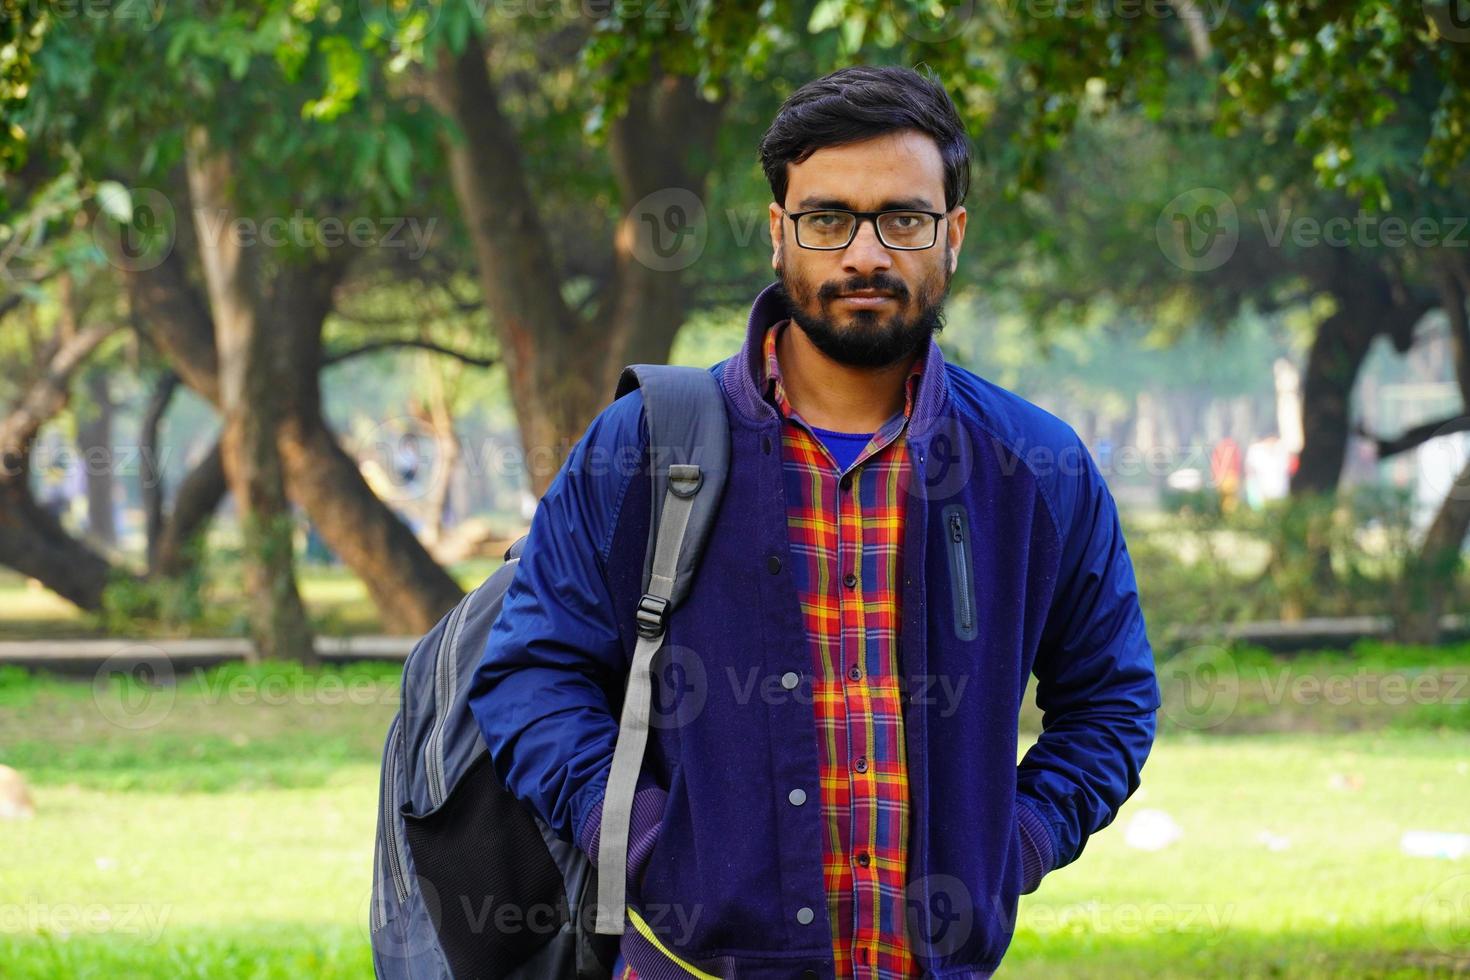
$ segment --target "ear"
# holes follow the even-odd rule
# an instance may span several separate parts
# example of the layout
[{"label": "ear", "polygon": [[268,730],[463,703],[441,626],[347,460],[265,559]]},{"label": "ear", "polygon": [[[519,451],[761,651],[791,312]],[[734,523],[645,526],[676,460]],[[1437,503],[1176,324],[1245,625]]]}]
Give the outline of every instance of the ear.
[{"label": "ear", "polygon": [[784,246],[784,214],[780,208],[775,202],[771,202],[768,208],[769,230],[772,247],[771,263],[773,270],[779,271],[781,259],[781,252]]},{"label": "ear", "polygon": [[957,271],[960,248],[963,242],[967,215],[966,209],[962,206],[957,205],[951,213],[947,222],[947,237],[950,249],[950,273]]}]

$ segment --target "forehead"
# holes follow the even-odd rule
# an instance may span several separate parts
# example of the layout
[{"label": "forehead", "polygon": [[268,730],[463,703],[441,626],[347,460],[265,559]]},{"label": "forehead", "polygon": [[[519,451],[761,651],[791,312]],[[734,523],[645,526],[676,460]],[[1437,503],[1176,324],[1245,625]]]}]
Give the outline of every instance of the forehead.
[{"label": "forehead", "polygon": [[887,206],[922,207],[929,210],[944,210],[944,162],[934,139],[918,130],[903,130],[858,142],[821,148],[799,164],[788,164],[787,207],[793,209],[828,206],[844,206],[859,210],[878,209]]}]

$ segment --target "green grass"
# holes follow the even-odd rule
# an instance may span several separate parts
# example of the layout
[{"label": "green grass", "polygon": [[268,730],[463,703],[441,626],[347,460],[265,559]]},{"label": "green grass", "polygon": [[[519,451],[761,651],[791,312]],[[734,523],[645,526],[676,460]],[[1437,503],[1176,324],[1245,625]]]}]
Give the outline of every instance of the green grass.
[{"label": "green grass", "polygon": [[[320,671],[234,666],[182,677],[164,711],[138,687],[39,679],[0,669],[0,760],[25,772],[38,807],[35,819],[0,826],[0,977],[358,977],[372,975],[366,928],[379,750],[396,701],[397,670],[379,664]],[[1078,861],[1049,875],[1036,893],[1022,897],[1017,932],[1000,975],[1019,977],[1193,977],[1447,976],[1470,967],[1470,863],[1401,855],[1399,837],[1409,829],[1470,831],[1470,728],[1394,724],[1344,731],[1313,721],[1310,731],[1270,731],[1269,706],[1230,735],[1165,726],[1144,769],[1143,786],[1112,825],[1091,837]],[[1129,822],[1146,808],[1167,812],[1182,830],[1182,838],[1160,851],[1135,850],[1124,840]],[[1412,669],[1431,653],[1384,649],[1374,654],[1381,669]],[[1258,837],[1264,831],[1290,841],[1285,850],[1271,850]],[[1022,754],[1034,738],[1036,715],[1026,714]],[[1299,721],[1337,709],[1294,706]],[[1242,669],[1270,661],[1243,650]]]},{"label": "green grass", "polygon": [[1350,651],[1322,650],[1280,655],[1247,644],[1224,647],[1203,644],[1159,660],[1158,675],[1166,700],[1160,716],[1160,729],[1222,735],[1267,732],[1322,733],[1388,729],[1405,731],[1470,730],[1470,642],[1432,647],[1398,646],[1367,640],[1356,643]]},{"label": "green grass", "polygon": [[[0,639],[96,638],[108,635],[100,617],[88,614],[51,592],[8,569],[0,568]],[[302,564],[298,565],[298,587],[313,623],[322,633],[332,635],[372,634],[382,631],[378,613],[362,581],[346,567]],[[157,623],[138,624],[154,635],[174,634],[195,636],[244,635],[246,629],[237,576],[216,569],[205,592],[205,610],[200,620],[180,629],[168,629]],[[482,583],[502,562],[497,558],[474,558],[456,564],[448,570],[466,591]]]},{"label": "green grass", "polygon": [[172,689],[114,682],[96,690],[91,683],[33,678],[16,667],[0,667],[0,761],[21,770],[33,784],[124,791],[186,792],[236,789],[311,788],[324,785],[345,766],[373,763],[379,758],[388,723],[399,704],[400,665],[370,662],[306,671],[292,665],[227,665],[205,671],[191,669],[177,675]]},{"label": "green grass", "polygon": [[[1038,892],[1023,897],[1016,936],[1005,969],[1014,976],[1294,977],[1423,975],[1436,969],[1470,969],[1470,870],[1466,863],[1404,856],[1399,850],[1400,835],[1407,829],[1470,831],[1470,734],[1460,733],[1214,736],[1162,735],[1145,766],[1142,786],[1112,825],[1091,837],[1078,861],[1047,876]],[[1125,841],[1127,823],[1145,808],[1164,811],[1183,831],[1179,840],[1157,852],[1133,849]],[[1290,841],[1285,850],[1273,851],[1257,836],[1265,832]]]}]

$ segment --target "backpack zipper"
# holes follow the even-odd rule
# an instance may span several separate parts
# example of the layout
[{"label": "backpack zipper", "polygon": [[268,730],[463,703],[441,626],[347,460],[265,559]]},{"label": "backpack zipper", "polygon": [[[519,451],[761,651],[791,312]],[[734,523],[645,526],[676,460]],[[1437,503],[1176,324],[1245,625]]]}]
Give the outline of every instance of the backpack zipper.
[{"label": "backpack zipper", "polygon": [[[486,583],[482,582],[456,606],[435,650],[435,694],[434,723],[425,742],[425,759],[431,803],[433,807],[441,806],[447,796],[444,771],[443,750],[444,731],[449,712],[457,693],[459,641],[467,611],[475,596]],[[503,564],[514,565],[520,558],[513,558]]]},{"label": "backpack zipper", "polygon": [[[390,878],[400,905],[408,901],[409,891],[403,867],[398,832],[398,781],[400,721],[395,715],[388,738],[388,762],[380,808],[380,815],[386,840],[386,857]],[[374,910],[381,918],[380,927],[386,924],[387,913],[381,902],[377,903]]]},{"label": "backpack zipper", "polygon": [[465,613],[471,600],[468,596],[456,606],[435,650],[435,691],[434,720],[425,744],[425,763],[431,807],[439,807],[447,795],[445,783],[442,745],[444,728],[450,706],[454,700],[457,675],[457,664],[454,654],[457,648]]},{"label": "backpack zipper", "polygon": [[975,609],[971,577],[972,564],[969,545],[968,522],[962,505],[950,505],[945,508],[944,517],[946,521],[954,602],[954,618],[956,631],[961,639],[973,639],[975,635]]}]

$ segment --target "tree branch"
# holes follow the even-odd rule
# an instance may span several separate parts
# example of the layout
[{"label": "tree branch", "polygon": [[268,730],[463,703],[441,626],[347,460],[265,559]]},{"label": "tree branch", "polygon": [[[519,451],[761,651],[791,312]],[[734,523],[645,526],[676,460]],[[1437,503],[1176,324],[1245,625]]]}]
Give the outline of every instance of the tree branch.
[{"label": "tree branch", "polygon": [[408,338],[396,338],[370,342],[355,348],[325,354],[322,360],[323,367],[334,365],[346,360],[383,350],[401,348],[416,348],[454,358],[471,366],[486,368],[495,366],[499,363],[498,359],[479,357],[439,345],[430,341]]},{"label": "tree branch", "polygon": [[[41,427],[65,406],[69,394],[68,387],[71,375],[100,344],[117,329],[115,323],[92,324],[56,347],[39,378],[29,386],[6,417],[0,420],[0,455],[8,458],[14,455],[23,458],[28,454],[30,444]],[[11,467],[0,468],[0,476]]]},{"label": "tree branch", "polygon": [[1360,420],[1354,427],[1355,434],[1374,442],[1378,460],[1383,460],[1414,448],[1437,437],[1470,430],[1470,415],[1457,414],[1417,425],[1396,436],[1385,436],[1371,433]]}]

